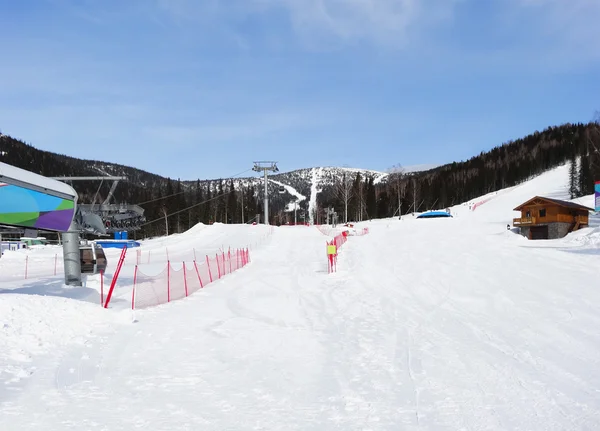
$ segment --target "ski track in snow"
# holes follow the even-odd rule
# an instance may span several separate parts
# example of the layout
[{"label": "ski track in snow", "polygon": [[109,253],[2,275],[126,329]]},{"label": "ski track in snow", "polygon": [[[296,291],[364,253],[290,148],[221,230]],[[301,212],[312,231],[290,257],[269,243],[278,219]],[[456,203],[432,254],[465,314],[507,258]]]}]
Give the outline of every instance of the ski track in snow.
[{"label": "ski track in snow", "polygon": [[318,188],[318,184],[320,179],[321,168],[313,168],[311,178],[311,192],[309,204],[309,216],[310,224],[314,225],[315,220],[314,219],[314,211],[317,205],[317,196],[319,192]]},{"label": "ski track in snow", "polygon": [[[501,194],[472,212],[458,205],[455,219],[394,219],[357,223],[357,228],[369,226],[370,235],[349,238],[340,253],[337,273],[328,275],[322,234],[314,227],[281,227],[265,240],[264,226],[198,226],[186,234],[148,241],[143,245],[157,253],[168,246],[170,255],[183,259],[188,248],[211,252],[217,247],[255,242],[251,264],[181,301],[137,312],[134,324],[126,307],[127,287],[122,286],[116,296],[125,302],[108,311],[78,299],[37,296],[58,294],[54,287],[16,287],[18,294],[0,283],[0,430],[192,430],[468,430],[596,430],[600,419],[599,324],[597,279],[599,227],[537,246],[505,229],[513,207],[535,188],[551,194],[560,175],[550,174],[531,184]],[[74,290],[71,298],[87,298],[87,290]],[[127,280],[136,259],[124,265]],[[313,187],[319,174],[314,170]]]},{"label": "ski track in snow", "polygon": [[[303,195],[299,193],[296,189],[291,186],[285,184],[275,180],[269,179],[272,182],[276,184],[285,188],[287,192],[291,194],[292,196],[296,197],[296,201],[294,202],[300,202],[304,200],[306,200],[306,196]],[[285,211],[294,211],[293,201],[292,203],[288,204]]]}]

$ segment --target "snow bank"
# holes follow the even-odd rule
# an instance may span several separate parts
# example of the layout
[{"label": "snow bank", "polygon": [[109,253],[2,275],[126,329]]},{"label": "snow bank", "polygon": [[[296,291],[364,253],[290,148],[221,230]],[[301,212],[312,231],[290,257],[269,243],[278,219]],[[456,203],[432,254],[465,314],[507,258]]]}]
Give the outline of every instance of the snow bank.
[{"label": "snow bank", "polygon": [[[35,373],[37,362],[44,355],[54,356],[60,353],[62,348],[76,344],[82,345],[97,332],[104,332],[121,318],[109,313],[98,305],[66,297],[33,294],[13,293],[0,289],[0,399],[6,384],[15,383]],[[72,290],[64,286],[60,286],[61,293],[68,296],[70,292],[75,296],[81,294],[79,287]],[[38,282],[37,290],[41,294],[43,290]]]}]

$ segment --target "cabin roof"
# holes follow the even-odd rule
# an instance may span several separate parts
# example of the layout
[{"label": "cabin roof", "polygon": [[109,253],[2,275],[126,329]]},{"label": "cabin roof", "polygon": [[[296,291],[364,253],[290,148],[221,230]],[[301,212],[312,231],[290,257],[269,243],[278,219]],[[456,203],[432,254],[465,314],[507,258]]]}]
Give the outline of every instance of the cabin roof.
[{"label": "cabin roof", "polygon": [[521,211],[525,207],[530,206],[533,201],[538,200],[546,201],[548,203],[556,205],[561,207],[573,209],[582,210],[594,211],[593,209],[582,205],[577,203],[555,199],[537,196],[536,196],[515,208],[514,211]]}]

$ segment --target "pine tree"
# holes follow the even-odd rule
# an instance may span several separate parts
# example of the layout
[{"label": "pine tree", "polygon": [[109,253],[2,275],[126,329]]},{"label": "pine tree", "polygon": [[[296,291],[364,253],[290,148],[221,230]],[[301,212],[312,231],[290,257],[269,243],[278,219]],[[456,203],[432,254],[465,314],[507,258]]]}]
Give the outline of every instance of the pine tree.
[{"label": "pine tree", "polygon": [[384,218],[389,216],[390,212],[390,204],[388,192],[384,189],[379,195],[377,199],[377,211],[374,217],[380,218]]},{"label": "pine tree", "polygon": [[197,205],[194,207],[195,219],[195,223],[203,222],[203,213],[204,205],[202,202],[204,201],[203,190],[199,178],[196,183],[195,194],[194,204]]},{"label": "pine tree", "polygon": [[578,177],[578,192],[577,197],[594,193],[594,182],[591,171],[590,166],[590,162],[589,155],[586,153],[581,156]]},{"label": "pine tree", "polygon": [[207,189],[206,202],[203,206],[203,223],[210,224],[214,221],[213,216],[212,205],[213,207],[214,201],[212,196],[211,185],[210,180],[207,184]]},{"label": "pine tree", "polygon": [[216,202],[215,203],[214,214],[215,222],[226,222],[225,215],[226,217],[226,200],[223,183],[222,179],[219,179]]},{"label": "pine tree", "polygon": [[573,199],[580,195],[579,190],[580,183],[579,179],[579,175],[577,167],[577,162],[575,153],[573,152],[570,162],[569,173],[569,188],[570,198]]},{"label": "pine tree", "polygon": [[376,217],[377,211],[377,201],[373,177],[370,177],[367,184],[366,189],[366,212],[369,219]]},{"label": "pine tree", "polygon": [[233,181],[233,179],[230,180],[228,195],[227,198],[228,219],[228,223],[237,223],[239,216],[238,214],[237,195]]},{"label": "pine tree", "polygon": [[[170,178],[167,178],[167,182],[165,194],[165,197],[163,201],[163,205],[161,208],[161,216],[164,216],[165,212],[170,215],[176,211],[176,198],[174,195],[174,190],[172,182]],[[173,217],[168,217],[167,219],[168,227],[168,231],[172,234],[175,229],[175,222]]]}]

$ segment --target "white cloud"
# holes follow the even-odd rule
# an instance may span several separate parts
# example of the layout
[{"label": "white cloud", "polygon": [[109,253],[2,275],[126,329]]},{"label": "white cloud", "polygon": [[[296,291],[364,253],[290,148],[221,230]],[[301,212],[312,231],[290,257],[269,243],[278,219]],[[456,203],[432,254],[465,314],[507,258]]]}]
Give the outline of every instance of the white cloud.
[{"label": "white cloud", "polygon": [[518,6],[517,13],[527,13],[530,17],[530,35],[534,42],[540,47],[549,60],[557,60],[579,62],[595,61],[600,60],[600,5],[600,0],[512,0],[512,4]]},{"label": "white cloud", "polygon": [[162,140],[188,145],[211,144],[240,141],[264,137],[275,133],[314,127],[325,124],[325,116],[316,113],[290,112],[277,111],[279,112],[268,112],[252,115],[244,115],[222,121],[213,118],[210,124],[193,125],[189,123],[185,125],[163,124],[147,127],[145,131],[147,135],[151,135]]},{"label": "white cloud", "polygon": [[289,21],[294,34],[303,42],[315,47],[322,43],[327,45],[352,42],[368,42],[393,47],[405,46],[414,34],[420,33],[431,25],[449,19],[456,4],[463,0],[206,0],[202,1],[184,0],[156,0],[159,7],[180,22],[184,20],[201,20],[208,22],[215,19],[232,22],[241,21],[249,17],[280,13]]}]

